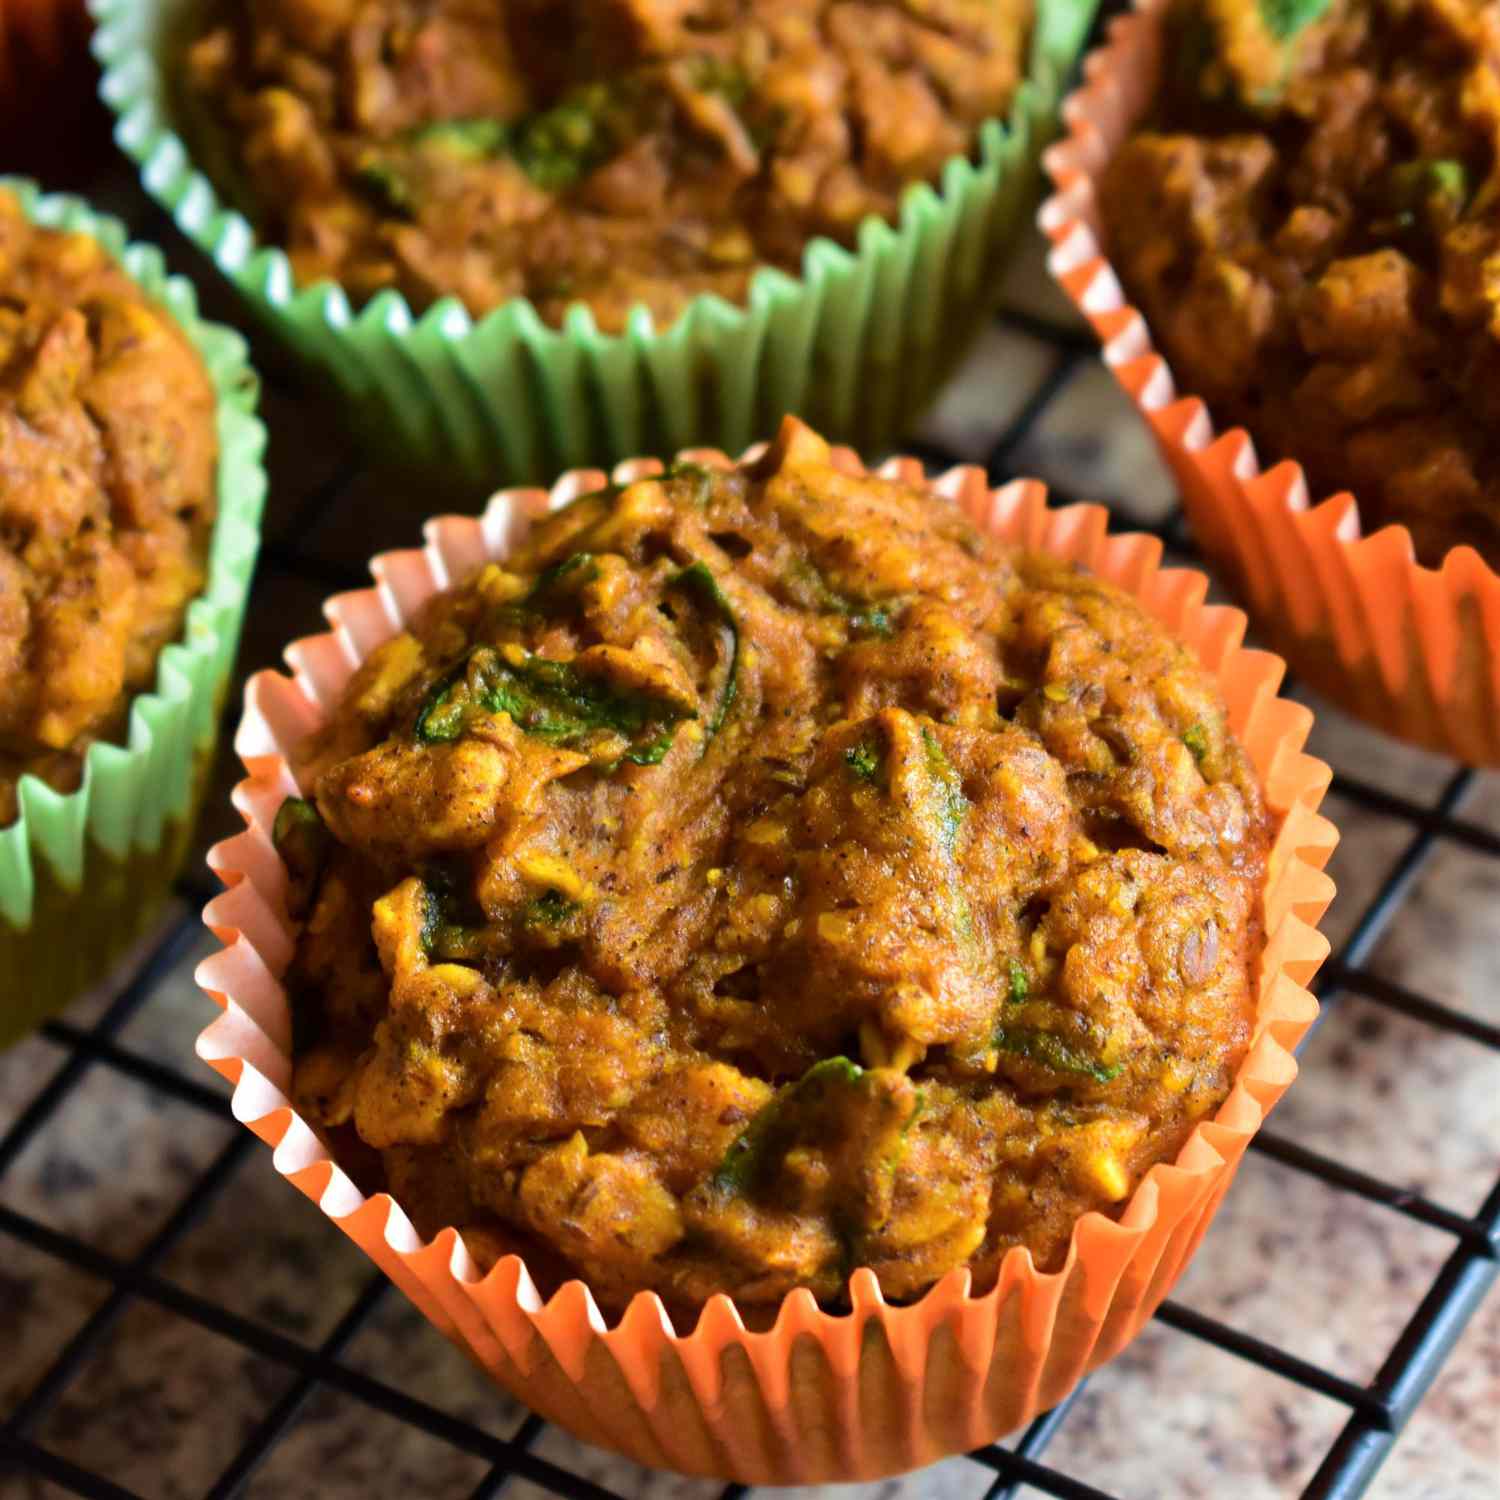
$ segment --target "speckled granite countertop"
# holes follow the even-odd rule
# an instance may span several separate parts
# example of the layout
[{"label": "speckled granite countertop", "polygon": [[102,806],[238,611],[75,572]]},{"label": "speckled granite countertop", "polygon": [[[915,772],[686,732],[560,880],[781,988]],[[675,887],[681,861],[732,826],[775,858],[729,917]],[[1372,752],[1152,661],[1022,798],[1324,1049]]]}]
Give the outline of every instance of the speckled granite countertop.
[{"label": "speckled granite countertop", "polygon": [[[1252,1153],[1175,1299],[1359,1382],[1376,1372],[1452,1246],[1448,1237]],[[1059,1469],[1123,1497],[1282,1500],[1300,1493],[1346,1416],[1341,1406],[1157,1323],[1089,1385],[1046,1455]],[[1500,1057],[1352,996],[1339,1001],[1305,1052],[1302,1077],[1275,1118],[1281,1134],[1471,1212],[1500,1172]],[[169,1499],[204,1495],[294,1384],[294,1373],[151,1303],[132,1300],[73,1374],[32,1438],[138,1494]],[[161,1235],[190,1186],[241,1133],[113,1068],[92,1067],[0,1180],[0,1203],[127,1261]],[[255,1146],[224,1166],[233,1176],[198,1219],[172,1227],[172,1245],[154,1274],[304,1346],[324,1340],[371,1280],[366,1262],[315,1209],[275,1177],[268,1153]],[[485,1493],[486,1462],[326,1388],[308,1402],[243,1493],[267,1500],[438,1500]],[[1500,863],[1442,843],[1421,868],[1370,967],[1460,1008],[1500,1021]],[[1370,1491],[1379,1500],[1479,1500],[1500,1495],[1500,1296],[1489,1297]],[[1088,363],[1021,447],[1016,466],[1147,520],[1165,512],[1171,492],[1147,439],[1102,368]],[[272,552],[290,533],[334,569],[415,537],[415,517],[444,503],[424,496],[398,518],[383,513],[379,483],[362,481],[309,521],[288,503],[340,469],[300,403],[272,393],[274,493],[267,531]],[[19,1406],[80,1327],[108,1305],[109,1285],[0,1233],[0,1423]],[[344,1363],[503,1437],[517,1431],[526,1413],[484,1382],[397,1294],[389,1293],[343,1354]],[[929,422],[927,433],[962,452],[981,452],[1050,369],[1055,352],[1018,331],[994,329]],[[210,1008],[191,982],[199,941],[122,1029],[119,1045],[219,1087],[191,1050]],[[1414,831],[1409,823],[1354,811],[1335,796],[1328,807],[1344,834],[1333,868],[1341,893],[1327,926],[1336,944]],[[1452,767],[1386,742],[1328,711],[1321,716],[1313,747],[1337,765],[1391,792],[1430,800]],[[723,1486],[647,1473],[547,1428],[531,1450],[632,1500],[711,1500]],[[317,627],[322,586],[266,571],[253,603],[243,657],[249,667],[273,662],[285,640]],[[37,1037],[0,1056],[0,1134],[67,1060],[64,1048]],[[956,1459],[905,1479],[837,1493],[888,1500],[980,1500],[994,1475]],[[1035,245],[1012,276],[1009,305],[1060,319],[1068,314],[1044,282]],[[1480,778],[1465,815],[1500,830],[1496,777]],[[65,1490],[0,1472],[3,1500],[52,1500]],[[113,998],[107,990],[76,1003],[66,1020],[85,1027]],[[215,837],[233,824],[220,790],[204,832]],[[542,1500],[544,1489],[521,1478],[505,1486],[506,1500]]]}]

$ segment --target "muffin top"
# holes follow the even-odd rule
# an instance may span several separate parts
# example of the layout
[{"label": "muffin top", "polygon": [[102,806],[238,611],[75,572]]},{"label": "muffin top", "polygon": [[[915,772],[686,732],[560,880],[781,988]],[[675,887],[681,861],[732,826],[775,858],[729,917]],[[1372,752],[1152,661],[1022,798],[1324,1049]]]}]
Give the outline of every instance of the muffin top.
[{"label": "muffin top", "polygon": [[522,1246],[533,1265],[582,1274],[609,1305],[647,1287],[686,1307],[722,1289],[753,1305],[803,1285],[833,1300],[853,1267],[873,1266],[888,1296],[913,1296],[955,1266],[989,1277],[1015,1244],[1055,1268],[1080,1213],[1111,1209],[1225,1097],[1255,1010],[1269,816],[1211,677],[1126,595],[1082,570],[983,537],[952,504],[901,483],[842,472],[821,439],[792,422],[760,463],[724,472],[690,465],[581,498],[537,525],[512,555],[438,597],[359,667],[331,721],[300,750],[295,773],[309,800],[286,802],[274,828],[300,933],[290,973],[297,1106],[367,1186],[387,1185],[425,1233],[460,1225],[479,1254]]},{"label": "muffin top", "polygon": [[894,217],[905,185],[936,179],[945,160],[973,150],[980,123],[1006,110],[1021,75],[1033,0],[358,0],[264,0],[217,8],[186,58],[186,86],[199,111],[215,121],[224,168],[268,236],[287,246],[299,279],[334,278],[360,300],[391,286],[420,308],[451,292],[477,314],[524,295],[554,324],[574,299],[589,303],[601,328],[619,331],[632,304],[642,303],[665,325],[699,292],[741,300],[758,265],[799,269],[804,245],[816,234],[849,243],[864,216]]},{"label": "muffin top", "polygon": [[62,792],[77,788],[89,744],[124,730],[130,696],[153,682],[158,651],[180,632],[186,602],[203,587],[205,555],[216,507],[216,402],[211,380],[190,342],[165,311],[151,303],[94,239],[29,224],[15,195],[0,190],[0,826],[15,820],[19,777],[34,773]]},{"label": "muffin top", "polygon": [[1099,200],[1109,253],[1184,388],[1205,396],[1221,425],[1244,424],[1255,436],[1262,460],[1301,460],[1315,496],[1353,489],[1368,532],[1393,521],[1410,526],[1420,559],[1435,566],[1451,546],[1468,542],[1500,565],[1500,285],[1494,270],[1499,249],[1500,5],[1485,0],[1175,0],[1167,12],[1161,88],[1151,116],[1104,173]]}]

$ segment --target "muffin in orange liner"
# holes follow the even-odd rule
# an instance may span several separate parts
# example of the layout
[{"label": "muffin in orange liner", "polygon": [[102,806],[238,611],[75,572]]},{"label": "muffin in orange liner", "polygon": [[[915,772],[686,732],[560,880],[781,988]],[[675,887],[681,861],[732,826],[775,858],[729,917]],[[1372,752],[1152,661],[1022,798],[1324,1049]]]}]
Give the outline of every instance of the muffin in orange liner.
[{"label": "muffin in orange liner", "polygon": [[[287,874],[271,842],[276,810],[297,788],[288,764],[292,748],[331,713],[356,665],[438,591],[510,550],[533,519],[606,482],[602,471],[572,471],[551,488],[500,492],[479,519],[444,516],[427,524],[426,546],[375,558],[376,588],[335,596],[325,608],[334,630],[288,648],[293,677],[265,671],[249,682],[237,746],[248,773],[233,796],[249,828],[213,849],[209,861],[228,888],[204,912],[223,949],[202,962],[197,979],[224,1011],[199,1037],[198,1054],[234,1084],[233,1113],[274,1149],[276,1168],[313,1200],[410,1296],[434,1324],[521,1401],[579,1436],[652,1466],[767,1485],[872,1480],[985,1444],[1063,1398],[1083,1375],[1119,1351],[1153,1313],[1197,1246],[1250,1138],[1297,1072],[1292,1052],[1318,1010],[1306,986],[1328,951],[1315,927],[1334,892],[1323,870],[1338,835],[1316,810],[1331,778],[1327,766],[1301,753],[1313,719],[1307,709],[1275,696],[1285,665],[1273,655],[1243,649],[1244,615],[1205,603],[1202,574],[1160,568],[1160,543],[1144,535],[1107,535],[1107,511],[1085,504],[1050,511],[1042,485],[1021,480],[991,493],[980,470],[959,467],[930,484],[997,537],[1077,562],[1127,590],[1212,670],[1279,824],[1263,893],[1267,936],[1252,1040],[1224,1105],[1195,1128],[1176,1161],[1151,1167],[1115,1220],[1091,1211],[1077,1222],[1063,1267],[1043,1275],[1023,1247],[1009,1251],[993,1289],[973,1296],[967,1270],[953,1271],[911,1306],[888,1305],[870,1269],[852,1274],[848,1313],[826,1313],[805,1288],[784,1299],[770,1328],[748,1329],[730,1298],[712,1297],[691,1329],[679,1333],[656,1295],[641,1292],[611,1328],[583,1282],[571,1280],[545,1301],[519,1255],[505,1255],[484,1277],[454,1228],[425,1243],[389,1194],[363,1195],[292,1106],[291,1015],[280,979],[294,951],[294,928],[284,909]],[[631,460],[613,471],[619,484],[661,470],[657,460]],[[921,484],[917,462],[893,458],[877,472]],[[728,467],[724,454],[697,449],[681,457]],[[865,472],[850,450],[834,450],[840,467]]]},{"label": "muffin in orange liner", "polygon": [[1039,222],[1052,243],[1048,267],[1098,334],[1105,361],[1148,423],[1177,481],[1196,537],[1228,578],[1271,643],[1310,684],[1349,712],[1395,736],[1477,765],[1500,765],[1500,575],[1469,545],[1453,547],[1436,570],[1418,564],[1408,528],[1394,524],[1365,536],[1356,499],[1347,492],[1313,505],[1303,468],[1291,460],[1262,471],[1249,434],[1240,428],[1218,436],[1203,400],[1181,396],[1140,312],[1129,304],[1105,253],[1095,186],[1107,163],[1148,110],[1160,77],[1165,0],[1137,0],[1136,11],[1113,22],[1105,43],[1086,59],[1083,85],[1064,103],[1065,136],[1043,160],[1056,190],[1039,211]]}]

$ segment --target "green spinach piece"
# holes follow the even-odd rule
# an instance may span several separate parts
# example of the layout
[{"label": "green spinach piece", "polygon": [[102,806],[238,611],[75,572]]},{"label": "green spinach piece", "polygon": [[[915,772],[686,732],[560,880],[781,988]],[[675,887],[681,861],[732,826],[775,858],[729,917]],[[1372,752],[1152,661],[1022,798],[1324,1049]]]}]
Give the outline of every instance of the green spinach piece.
[{"label": "green spinach piece", "polygon": [[731,603],[723,592],[714,574],[705,562],[699,560],[681,569],[670,578],[669,584],[696,594],[717,613],[729,631],[730,644],[725,683],[714,716],[706,727],[710,739],[719,732],[737,697],[740,648],[740,627]]},{"label": "green spinach piece", "polygon": [[333,843],[332,838],[313,802],[293,797],[283,802],[273,822],[272,842],[288,873],[288,911],[295,917],[300,917],[310,908]]},{"label": "green spinach piece", "polygon": [[523,625],[534,620],[545,619],[573,600],[579,590],[599,577],[598,559],[595,555],[586,551],[572,554],[543,570],[525,595],[496,609],[494,618],[497,624]]},{"label": "green spinach piece", "polygon": [[551,890],[529,903],[524,910],[523,920],[526,925],[553,928],[560,926],[582,909],[579,903],[566,898],[559,891]]},{"label": "green spinach piece", "polygon": [[998,1050],[1019,1056],[1053,1073],[1083,1077],[1099,1083],[1109,1082],[1119,1074],[1122,1065],[1105,1066],[1092,1056],[1073,1047],[1056,1034],[1038,1027],[1002,1025],[996,1031],[992,1042]]},{"label": "green spinach piece", "polygon": [[774,1161],[795,1138],[796,1112],[809,1104],[825,1090],[857,1086],[865,1070],[845,1056],[837,1056],[815,1063],[799,1079],[780,1088],[732,1144],[710,1180],[712,1188],[724,1194],[751,1192],[769,1173]]},{"label": "green spinach piece", "polygon": [[1330,8],[1332,0],[1257,0],[1261,18],[1270,34],[1279,41],[1286,41],[1308,26],[1320,20]]},{"label": "green spinach piece", "polygon": [[614,96],[608,84],[593,84],[579,88],[553,106],[517,122],[512,131],[511,154],[536,185],[547,191],[562,191],[572,186],[619,151],[624,141],[610,117]]},{"label": "green spinach piece", "polygon": [[950,857],[955,853],[960,832],[969,810],[969,804],[963,793],[960,779],[935,735],[923,725],[922,734],[926,766],[932,786],[932,805],[941,845]]},{"label": "green spinach piece", "polygon": [[811,608],[824,612],[841,614],[847,618],[851,634],[890,639],[896,632],[896,605],[891,601],[876,602],[853,600],[834,589],[811,562],[801,560],[794,565],[793,571],[805,598],[811,598]]},{"label": "green spinach piece", "polygon": [[1187,747],[1197,763],[1201,766],[1210,752],[1210,744],[1206,727],[1199,721],[1190,726],[1181,736],[1183,744]]},{"label": "green spinach piece", "polygon": [[1030,990],[1030,982],[1027,970],[1019,960],[1011,958],[1008,967],[1008,978],[1009,1000],[1011,1004],[1021,1004],[1027,1000]]},{"label": "green spinach piece", "polygon": [[380,158],[375,158],[361,163],[355,173],[355,182],[379,209],[398,217],[412,217],[415,207],[415,198],[407,178],[394,163]]},{"label": "green spinach piece", "polygon": [[1447,200],[1457,213],[1463,213],[1470,196],[1470,185],[1467,169],[1461,161],[1449,158],[1438,158],[1403,163],[1393,168],[1387,176],[1388,192],[1391,206],[1403,224],[1415,222],[1415,216],[1433,196]]},{"label": "green spinach piece", "polygon": [[421,744],[448,743],[461,737],[474,704],[487,713],[506,712],[524,732],[560,746],[574,746],[601,731],[615,732],[638,742],[622,758],[636,764],[655,765],[665,757],[679,722],[697,716],[696,711],[643,692],[626,691],[579,672],[575,664],[523,653],[520,662],[509,661],[491,646],[477,646],[435,684],[415,721],[414,736]]},{"label": "green spinach piece", "polygon": [[512,129],[505,121],[487,117],[456,117],[430,122],[407,130],[400,138],[404,143],[419,147],[435,146],[458,158],[475,161],[497,157],[509,147]]},{"label": "green spinach piece", "polygon": [[880,778],[884,757],[883,750],[875,736],[868,736],[844,751],[844,760],[850,774],[857,780],[872,784]]},{"label": "green spinach piece", "polygon": [[895,623],[889,610],[882,605],[871,605],[849,611],[849,623],[852,633],[861,636],[870,636],[881,639],[891,639],[895,633]]},{"label": "green spinach piece", "polygon": [[717,94],[736,110],[747,101],[751,92],[751,79],[744,69],[726,60],[707,54],[701,54],[690,60],[689,73],[693,86],[703,92]]},{"label": "green spinach piece", "polygon": [[[626,135],[615,109],[621,91],[606,84],[591,84],[575,90],[551,107],[512,122],[490,117],[456,117],[431,121],[406,130],[393,139],[397,149],[416,150],[437,149],[459,162],[476,163],[510,156],[540,189],[556,192],[572,186],[619,151]],[[377,157],[364,164],[356,174],[358,181],[387,211],[409,217],[415,205],[412,184],[393,161]]]},{"label": "green spinach piece", "polygon": [[575,553],[541,571],[526,597],[529,602],[544,602],[561,595],[570,594],[586,584],[596,581],[599,575],[598,560],[594,554],[585,551]]},{"label": "green spinach piece", "polygon": [[442,864],[430,863],[420,869],[423,892],[423,921],[420,938],[424,953],[435,962],[475,962],[482,956],[483,930],[483,913],[462,888],[462,874]]},{"label": "green spinach piece", "polygon": [[694,487],[690,501],[699,508],[706,508],[710,503],[718,476],[716,471],[705,465],[686,461],[674,461],[667,467],[662,476],[663,480],[692,480]]}]

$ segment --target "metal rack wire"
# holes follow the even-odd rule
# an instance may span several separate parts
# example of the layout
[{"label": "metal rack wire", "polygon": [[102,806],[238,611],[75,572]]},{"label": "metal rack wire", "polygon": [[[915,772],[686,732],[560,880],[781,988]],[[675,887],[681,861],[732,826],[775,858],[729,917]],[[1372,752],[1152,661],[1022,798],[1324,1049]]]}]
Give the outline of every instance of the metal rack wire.
[{"label": "metal rack wire", "polygon": [[[28,1146],[46,1134],[93,1070],[107,1070],[202,1116],[227,1119],[226,1099],[204,1074],[185,1071],[121,1040],[124,1030],[170,973],[186,961],[200,932],[196,912],[210,891],[207,873],[190,872],[182,889],[186,907],[139,960],[108,1007],[91,1025],[65,1019],[49,1023],[42,1034],[64,1058],[0,1139],[0,1259],[15,1243],[107,1285],[108,1293],[11,1411],[0,1413],[0,1495],[12,1478],[48,1481],[57,1491],[104,1500],[129,1500],[136,1492],[48,1446],[38,1434],[79,1373],[132,1307],[145,1303],[185,1319],[278,1367],[288,1382],[202,1494],[220,1500],[242,1494],[316,1395],[332,1391],[477,1459],[488,1471],[468,1492],[476,1500],[499,1496],[516,1480],[570,1500],[619,1500],[614,1492],[534,1451],[547,1428],[533,1416],[506,1438],[370,1375],[343,1356],[391,1293],[375,1275],[321,1341],[304,1342],[183,1286],[164,1269],[169,1254],[210,1211],[257,1145],[240,1129],[199,1174],[151,1239],[133,1255],[115,1254],[11,1204],[5,1179]],[[1308,1500],[1353,1500],[1365,1491],[1500,1269],[1500,1179],[1473,1214],[1458,1211],[1280,1134],[1272,1124],[1251,1148],[1300,1175],[1442,1233],[1451,1250],[1369,1383],[1361,1383],[1175,1301],[1157,1314],[1165,1329],[1331,1399],[1347,1417],[1301,1494]],[[1405,840],[1316,986],[1326,1009],[1347,994],[1500,1054],[1500,1027],[1371,971],[1366,963],[1425,866],[1444,845],[1500,861],[1500,834],[1460,813],[1473,773],[1453,773],[1431,801],[1416,800],[1339,769],[1333,789],[1355,812],[1397,821]],[[1005,428],[974,453],[928,444],[904,445],[933,467],[979,460],[997,483],[1013,476],[1017,455],[1094,356],[1093,343],[1074,329],[1013,308],[1000,314],[1001,324],[1046,346],[1046,370]],[[279,483],[256,599],[291,580],[318,590],[360,584],[364,579],[305,544],[312,522],[360,481],[358,467],[339,461],[313,484]],[[1007,1500],[1025,1490],[1065,1500],[1111,1500],[1110,1494],[1046,1461],[1049,1449],[1078,1404],[1076,1396],[1037,1420],[1014,1446],[990,1446],[969,1456],[987,1481],[986,1500]],[[121,180],[107,200],[130,217],[137,231],[174,249],[177,266],[197,264],[174,230]],[[1185,560],[1196,556],[1177,512],[1145,525],[1125,504],[1117,516],[1121,526],[1154,531]],[[273,419],[273,441],[294,451],[302,436],[293,399]],[[751,1491],[728,1484],[718,1500],[740,1500]]]}]

